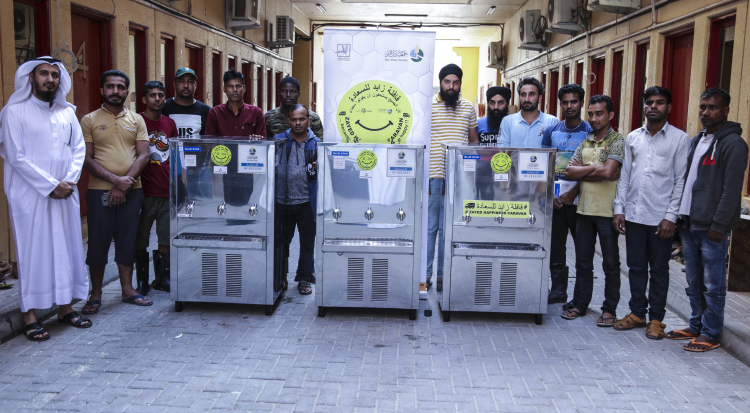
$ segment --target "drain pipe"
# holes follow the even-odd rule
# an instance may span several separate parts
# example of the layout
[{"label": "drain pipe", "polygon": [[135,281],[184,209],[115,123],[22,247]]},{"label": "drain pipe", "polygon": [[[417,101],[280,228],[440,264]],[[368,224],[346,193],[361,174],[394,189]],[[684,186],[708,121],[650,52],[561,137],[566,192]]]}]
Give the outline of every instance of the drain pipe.
[{"label": "drain pipe", "polygon": [[657,12],[655,4],[655,0],[651,0],[652,22],[652,26],[656,25],[657,23]]}]

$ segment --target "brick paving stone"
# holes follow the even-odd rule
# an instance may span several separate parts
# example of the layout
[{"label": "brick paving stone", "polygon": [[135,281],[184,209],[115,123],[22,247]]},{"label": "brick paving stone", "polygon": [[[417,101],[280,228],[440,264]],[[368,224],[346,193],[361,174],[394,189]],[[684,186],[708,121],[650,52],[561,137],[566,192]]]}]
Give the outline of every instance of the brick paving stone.
[{"label": "brick paving stone", "polygon": [[[0,345],[0,412],[43,410],[221,412],[232,411],[317,412],[580,412],[750,411],[750,369],[720,349],[702,355],[681,350],[683,342],[646,340],[644,329],[622,332],[595,327],[602,296],[601,258],[596,258],[595,294],[587,315],[571,321],[560,319],[561,305],[550,305],[540,327],[527,315],[464,313],[454,312],[451,323],[442,322],[435,292],[431,290],[415,322],[398,310],[332,309],[325,318],[318,318],[313,296],[300,296],[292,284],[270,318],[263,314],[263,308],[188,302],[183,312],[175,313],[168,294],[151,292],[155,305],[146,309],[119,303],[119,285],[105,287],[104,304],[91,329],[78,330],[45,323],[53,339],[43,343],[30,343],[21,336]],[[618,315],[626,315],[629,287],[624,277]],[[685,327],[685,323],[669,311],[665,320],[669,328]],[[433,317],[423,317],[422,309],[432,308]]]}]

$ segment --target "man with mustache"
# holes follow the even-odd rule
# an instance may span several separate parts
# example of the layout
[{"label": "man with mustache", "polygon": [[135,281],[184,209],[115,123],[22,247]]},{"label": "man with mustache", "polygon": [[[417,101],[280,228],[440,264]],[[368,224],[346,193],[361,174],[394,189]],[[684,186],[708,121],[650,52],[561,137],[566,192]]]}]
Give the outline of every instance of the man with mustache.
[{"label": "man with mustache", "polygon": [[487,116],[478,120],[478,126],[479,142],[491,144],[497,143],[499,134],[501,121],[509,114],[508,103],[511,96],[511,90],[506,87],[493,86],[487,90],[486,94],[487,102]]},{"label": "man with mustache", "polygon": [[578,84],[568,84],[560,88],[557,94],[565,119],[554,126],[545,130],[541,147],[557,149],[555,172],[556,189],[553,202],[553,215],[550,252],[550,291],[548,297],[548,303],[567,303],[567,294],[569,273],[566,245],[569,231],[575,243],[576,227],[577,198],[579,193],[579,186],[576,182],[565,180],[565,170],[576,149],[592,130],[587,122],[582,120],[581,113],[583,101],[585,97],[585,90]]},{"label": "man with mustache", "polygon": [[59,305],[58,316],[59,322],[82,328],[92,327],[92,322],[74,311],[71,306],[72,298],[82,299],[86,297],[89,287],[83,256],[79,197],[76,185],[81,173],[86,149],[80,125],[75,115],[75,107],[65,100],[72,85],[71,78],[60,61],[47,56],[24,62],[16,71],[15,90],[0,113],[0,153],[4,160],[4,187],[8,202],[18,266],[20,308],[23,315],[25,335],[30,341],[46,341],[51,337],[36,319],[35,309],[49,308],[55,303]]},{"label": "man with mustache", "polygon": [[169,205],[170,160],[169,139],[178,136],[177,127],[174,120],[161,113],[165,103],[166,89],[164,84],[158,81],[148,81],[142,87],[142,101],[147,108],[141,113],[149,134],[149,160],[142,173],[142,183],[144,196],[137,236],[136,249],[136,267],[137,289],[139,294],[146,295],[149,291],[148,247],[151,228],[155,221],[159,247],[153,251],[154,282],[150,286],[157,290],[170,292]]},{"label": "man with mustache", "polygon": [[132,286],[132,277],[139,218],[143,197],[143,192],[139,176],[149,160],[149,148],[148,131],[142,116],[130,111],[125,104],[129,94],[130,80],[126,74],[118,70],[109,70],[101,74],[101,92],[105,102],[99,109],[83,117],[81,123],[86,149],[84,168],[91,174],[87,191],[88,221],[88,248],[87,259],[92,285],[90,297],[83,309],[83,314],[96,314],[101,307],[102,283],[110,245],[114,238],[116,259],[122,291],[122,302],[142,306],[152,306],[152,300],[138,293]]},{"label": "man with mustache", "polygon": [[[300,96],[301,85],[298,80],[293,77],[289,76],[281,80],[278,87],[278,96],[281,103],[279,107],[272,109],[265,113],[265,119],[268,137],[272,138],[278,134],[282,134],[291,128],[290,119],[290,110],[293,105],[297,104]],[[323,141],[324,130],[320,118],[315,112],[309,111],[310,128],[316,137]]]},{"label": "man with mustache", "polygon": [[[654,86],[646,89],[643,96],[646,125],[631,132],[626,139],[625,156],[614,205],[613,225],[618,232],[625,235],[631,297],[629,304],[631,312],[613,325],[615,330],[624,330],[645,326],[647,309],[649,319],[645,336],[650,339],[661,339],[665,337],[663,320],[669,287],[669,262],[671,258],[672,245],[682,194],[690,140],[687,134],[667,122],[672,102],[671,92],[664,87]],[[649,288],[648,298],[646,294],[647,284]]]},{"label": "man with mustache", "polygon": [[682,221],[680,232],[685,260],[685,269],[688,285],[686,292],[692,309],[688,328],[669,332],[666,337],[670,339],[688,339],[692,340],[683,347],[685,351],[704,352],[720,347],[719,336],[723,329],[727,282],[727,256],[731,231],[739,226],[742,190],[745,171],[748,164],[748,146],[743,138],[741,125],[727,120],[731,96],[724,90],[717,88],[709,88],[701,96],[699,110],[700,120],[704,129],[693,138],[687,158],[684,189],[679,211]]},{"label": "man with mustache", "polygon": [[211,107],[201,102],[194,98],[194,94],[199,80],[193,70],[188,67],[178,68],[175,76],[174,85],[176,95],[165,102],[162,113],[174,120],[178,128],[179,137],[190,137],[194,135],[203,135],[205,132],[205,127],[209,111]]},{"label": "man with mustache", "polygon": [[573,300],[563,306],[562,318],[571,320],[586,314],[593,292],[593,270],[596,238],[599,238],[603,261],[602,267],[605,275],[604,295],[605,299],[601,308],[602,314],[597,321],[597,327],[611,327],[616,320],[616,310],[620,297],[620,268],[618,238],[619,233],[613,227],[613,202],[616,195],[618,172],[625,155],[625,139],[610,126],[614,115],[614,104],[610,96],[596,95],[589,99],[588,114],[589,124],[593,130],[577,148],[565,173],[566,180],[579,181],[580,191],[576,221],[576,278]]},{"label": "man with mustache", "polygon": [[520,80],[517,89],[522,111],[505,117],[501,123],[501,134],[498,142],[501,146],[517,148],[541,148],[542,139],[545,129],[556,125],[558,121],[556,117],[542,112],[539,108],[539,103],[545,89],[544,85],[537,79],[533,77],[527,77]]},{"label": "man with mustache", "polygon": [[477,123],[476,112],[472,103],[466,99],[460,98],[461,82],[463,71],[459,66],[454,64],[448,64],[439,71],[440,91],[432,100],[432,117],[430,147],[429,189],[428,208],[427,279],[427,289],[432,285],[433,263],[435,256],[436,238],[438,245],[438,277],[442,277],[444,248],[443,231],[443,214],[445,187],[446,153],[443,145],[459,145],[478,142]]}]

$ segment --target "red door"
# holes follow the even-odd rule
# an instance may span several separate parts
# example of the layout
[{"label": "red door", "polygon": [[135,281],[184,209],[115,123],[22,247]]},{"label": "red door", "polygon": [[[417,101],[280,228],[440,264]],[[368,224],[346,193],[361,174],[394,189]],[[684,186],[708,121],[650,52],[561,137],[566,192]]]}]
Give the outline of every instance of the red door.
[{"label": "red door", "polygon": [[253,99],[253,87],[254,83],[253,78],[252,63],[243,61],[241,67],[242,73],[245,78],[246,91],[243,99],[245,103],[252,105],[256,105]]},{"label": "red door", "polygon": [[599,95],[603,94],[604,86],[604,77],[605,59],[594,59],[591,63],[591,73],[593,74],[588,76],[587,81],[591,83],[590,91],[589,95],[592,96]]},{"label": "red door", "polygon": [[196,89],[195,91],[194,98],[199,101],[204,102],[206,101],[204,92],[205,88],[204,84],[205,80],[203,67],[203,49],[201,48],[189,46],[191,47],[186,47],[188,67],[192,69],[196,73],[197,79]]},{"label": "red door", "polygon": [[557,94],[559,87],[559,71],[550,71],[550,80],[548,90],[549,101],[549,105],[548,114],[552,115],[557,117],[557,107],[558,101]]},{"label": "red door", "polygon": [[613,54],[612,67],[612,74],[610,92],[610,96],[613,101],[615,114],[612,123],[612,127],[619,132],[620,107],[621,95],[623,51],[618,51]]},{"label": "red door", "polygon": [[692,63],[693,41],[694,34],[691,30],[690,32],[681,34],[667,38],[665,42],[664,67],[662,83],[672,94],[672,108],[668,120],[670,124],[682,130],[686,130],[690,87],[690,76]]},{"label": "red door", "polygon": [[[108,22],[80,14],[76,14],[75,9],[71,16],[73,49],[75,51],[78,64],[78,69],[73,75],[74,104],[77,108],[76,113],[79,120],[85,115],[98,109],[102,103],[100,88],[100,74],[108,69],[104,63],[109,51],[103,47],[103,41],[108,35]],[[84,170],[78,183],[81,208],[81,216],[87,215],[87,207],[85,198],[90,174]]]}]

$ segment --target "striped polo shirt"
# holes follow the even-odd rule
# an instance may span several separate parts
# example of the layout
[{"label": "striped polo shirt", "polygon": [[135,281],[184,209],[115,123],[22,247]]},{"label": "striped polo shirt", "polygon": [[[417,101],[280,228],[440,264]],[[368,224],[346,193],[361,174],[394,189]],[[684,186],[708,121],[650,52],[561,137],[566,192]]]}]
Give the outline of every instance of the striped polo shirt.
[{"label": "striped polo shirt", "polygon": [[468,143],[468,129],[477,127],[477,116],[473,105],[468,99],[460,98],[455,108],[448,108],[438,94],[433,97],[432,106],[432,117],[430,147],[430,178],[445,178],[446,162],[445,150],[443,145],[459,145]]}]

